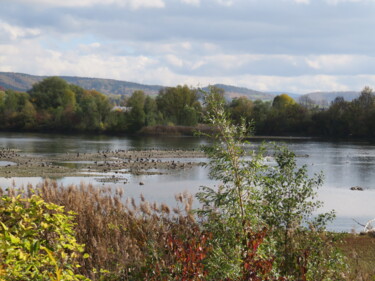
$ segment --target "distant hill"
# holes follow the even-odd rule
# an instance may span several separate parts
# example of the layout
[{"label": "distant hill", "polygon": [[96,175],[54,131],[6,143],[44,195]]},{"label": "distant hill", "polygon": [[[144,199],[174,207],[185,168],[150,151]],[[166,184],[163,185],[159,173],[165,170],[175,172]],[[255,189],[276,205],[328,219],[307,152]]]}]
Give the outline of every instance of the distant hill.
[{"label": "distant hill", "polygon": [[291,97],[295,100],[298,101],[298,100],[301,96],[301,94],[292,93],[288,92],[276,91],[278,92],[267,92],[270,94],[274,96],[280,95],[282,94],[286,94]]},{"label": "distant hill", "polygon": [[[243,87],[239,87],[222,84],[217,84],[213,85],[213,86],[224,89],[225,92],[228,97],[232,99],[233,98],[237,97],[244,96],[252,100],[264,100],[262,101],[272,100],[276,96],[275,95],[268,93],[258,91],[250,89]],[[207,87],[203,89],[206,91]]]},{"label": "distant hill", "polygon": [[[85,89],[93,89],[108,95],[110,94],[121,95],[130,95],[136,90],[143,90],[146,94],[151,95],[156,95],[162,87],[157,85],[146,85],[135,83],[110,79],[90,78],[77,77],[67,76],[59,76],[69,83],[77,85]],[[18,91],[27,91],[31,88],[33,84],[38,82],[46,78],[48,76],[37,76],[19,73],[0,72],[0,87],[7,89],[12,89]]]},{"label": "distant hill", "polygon": [[5,89],[11,89],[17,91],[26,91],[30,89],[33,84],[45,78],[45,77],[40,76],[36,76],[25,74],[18,73],[0,72],[0,87],[4,88]]},{"label": "distant hill", "polygon": [[337,92],[316,92],[310,93],[303,95],[308,97],[318,104],[324,105],[324,104],[328,105],[337,97],[342,97],[347,101],[351,101],[356,98],[360,95],[360,92],[354,91],[339,91]]},{"label": "distant hill", "polygon": [[[108,95],[112,94],[117,95],[131,95],[136,90],[141,90],[150,95],[157,95],[159,91],[164,86],[156,85],[147,85],[135,83],[110,79],[90,78],[67,76],[59,76],[69,83],[74,84],[86,89],[94,89]],[[20,73],[0,72],[0,88],[11,89],[24,92],[31,89],[32,85],[44,79],[49,76],[38,76]],[[241,87],[238,87],[221,84],[216,84],[215,86],[225,89],[226,95],[230,98],[245,96],[252,100],[260,99],[261,100],[273,100],[274,95]],[[207,90],[207,87],[203,88]]]}]

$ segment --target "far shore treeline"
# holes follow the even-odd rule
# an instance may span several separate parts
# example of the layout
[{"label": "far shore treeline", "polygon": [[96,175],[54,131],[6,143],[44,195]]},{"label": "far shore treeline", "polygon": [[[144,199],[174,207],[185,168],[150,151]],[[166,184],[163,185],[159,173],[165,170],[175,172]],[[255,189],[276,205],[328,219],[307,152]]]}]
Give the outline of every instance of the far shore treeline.
[{"label": "far shore treeline", "polygon": [[[130,97],[124,96],[120,99],[114,100],[96,90],[87,90],[67,82],[60,77],[49,77],[36,84],[27,92],[18,92],[11,90],[0,90],[0,130],[7,131],[75,132],[130,133],[143,133],[147,134],[168,133],[191,134],[194,127],[203,123],[203,116],[207,109],[201,103],[202,93],[197,89],[186,86],[169,87],[161,89],[156,97],[147,96],[143,91],[134,91]],[[233,121],[240,123],[241,117],[254,123],[254,134],[260,135],[324,136],[329,137],[375,137],[375,96],[370,88],[365,87],[358,98],[350,102],[341,97],[336,98],[328,108],[322,108],[306,97],[300,100],[296,101],[286,94],[277,95],[273,101],[250,100],[245,97],[235,98],[225,103]],[[225,99],[224,91],[219,88],[211,87],[210,91],[219,99]]]}]

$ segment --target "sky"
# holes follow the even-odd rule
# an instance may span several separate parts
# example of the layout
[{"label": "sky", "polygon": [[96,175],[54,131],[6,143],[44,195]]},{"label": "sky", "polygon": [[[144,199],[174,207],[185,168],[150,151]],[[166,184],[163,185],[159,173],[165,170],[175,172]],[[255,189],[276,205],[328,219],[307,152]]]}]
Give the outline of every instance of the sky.
[{"label": "sky", "polygon": [[63,75],[114,79],[153,85],[173,86],[185,84],[194,88],[219,83],[243,87],[261,91],[279,91],[302,94],[315,91],[359,91],[366,86],[375,87],[375,0],[0,0],[0,71],[18,72],[36,75]]}]

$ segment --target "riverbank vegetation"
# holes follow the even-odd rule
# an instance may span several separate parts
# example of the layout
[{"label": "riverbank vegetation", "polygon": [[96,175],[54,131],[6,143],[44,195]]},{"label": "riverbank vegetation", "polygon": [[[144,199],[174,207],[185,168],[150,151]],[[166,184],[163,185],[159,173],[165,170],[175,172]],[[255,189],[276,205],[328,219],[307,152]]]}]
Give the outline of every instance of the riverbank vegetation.
[{"label": "riverbank vegetation", "polygon": [[274,147],[274,165],[268,165],[264,159],[265,148],[255,151],[245,150],[244,140],[250,129],[244,119],[237,125],[230,120],[223,98],[206,94],[205,101],[207,123],[218,129],[210,135],[215,143],[203,149],[209,158],[210,176],[222,183],[217,188],[205,187],[196,195],[201,207],[193,208],[193,197],[188,194],[177,194],[175,207],[148,202],[142,197],[138,200],[124,198],[123,190],[98,189],[90,185],[71,186],[63,187],[47,181],[37,187],[11,188],[2,191],[0,205],[0,280],[45,280],[34,277],[39,273],[49,280],[190,280],[194,281],[217,280],[367,280],[357,276],[373,278],[362,263],[362,272],[357,272],[348,266],[347,257],[338,248],[349,249],[344,236],[326,231],[325,226],[334,217],[334,213],[317,214],[321,203],[313,199],[322,181],[321,174],[309,179],[305,167],[297,167],[294,154],[284,147]]},{"label": "riverbank vegetation", "polygon": [[[136,91],[130,96],[115,100],[94,90],[89,90],[70,84],[58,77],[51,77],[35,84],[27,93],[8,90],[0,90],[0,130],[31,131],[126,133],[157,134],[174,134],[191,135],[198,124],[205,125],[204,113],[209,110],[203,103],[202,91],[186,86],[169,87],[160,90],[159,94],[155,97],[147,96],[143,91]],[[225,107],[233,121],[238,124],[241,118],[254,122],[254,134],[273,136],[280,135],[341,137],[375,137],[375,96],[370,88],[365,87],[359,97],[350,102],[341,97],[336,98],[328,108],[323,108],[307,98],[296,101],[286,94],[277,95],[273,101],[250,100],[245,97],[240,97],[225,101]],[[225,97],[223,89],[211,87],[210,91],[218,97]]]},{"label": "riverbank vegetation", "polygon": [[[202,226],[201,222],[192,211],[192,197],[188,194],[177,194],[175,207],[148,202],[143,197],[139,200],[125,199],[123,192],[82,184],[78,186],[57,186],[55,182],[47,181],[39,186],[13,189],[1,192],[1,205],[0,276],[1,280],[186,280],[371,280],[375,275],[372,255],[375,248],[374,238],[369,236],[360,236],[353,234],[339,234],[320,232],[326,244],[320,246],[339,249],[343,254],[340,258],[347,263],[347,268],[335,273],[337,278],[320,278],[315,276],[298,279],[291,276],[283,279],[277,272],[281,271],[276,262],[277,255],[268,251],[272,244],[272,231],[265,229],[252,233],[247,229],[249,245],[244,246],[238,237],[230,237],[234,233],[221,232],[221,228],[214,232],[210,232]],[[300,248],[300,263],[297,262],[294,274],[310,273],[313,262],[306,269],[303,264],[314,260],[304,248]],[[218,243],[227,243],[231,240],[237,244],[236,250],[242,248],[246,251],[244,259],[234,249],[229,252],[226,260],[218,259],[226,254],[219,251]],[[216,272],[211,272],[213,266],[226,266],[219,271],[233,278],[212,277]],[[240,259],[227,264],[232,254],[237,254]],[[304,245],[315,246],[316,240],[304,241]],[[329,265],[321,268],[328,272],[332,270]],[[326,235],[332,236],[327,241]],[[66,240],[56,240],[62,237]],[[305,235],[304,239],[311,238]]]}]

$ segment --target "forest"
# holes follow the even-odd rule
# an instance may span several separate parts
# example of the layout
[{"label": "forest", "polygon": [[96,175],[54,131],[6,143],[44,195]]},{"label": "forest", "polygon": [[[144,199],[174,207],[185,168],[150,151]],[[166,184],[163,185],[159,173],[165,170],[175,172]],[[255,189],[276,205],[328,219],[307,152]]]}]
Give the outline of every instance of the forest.
[{"label": "forest", "polygon": [[[202,90],[185,86],[167,87],[160,90],[156,97],[149,96],[141,91],[134,91],[131,96],[122,96],[116,100],[94,90],[88,90],[69,83],[58,77],[49,77],[37,83],[27,92],[19,92],[11,90],[0,89],[0,130],[7,131],[78,132],[127,133],[136,133],[144,129],[159,125],[171,127],[176,126],[188,126],[193,127],[204,122],[204,114],[209,109],[202,105]],[[211,86],[210,91],[216,98],[224,101],[226,109],[235,123],[239,124],[242,119],[253,124],[253,133],[257,135],[270,136],[275,135],[304,136],[345,137],[374,137],[375,131],[375,96],[371,88],[365,87],[358,98],[348,102],[342,97],[336,98],[327,109],[317,105],[305,96],[297,101],[286,94],[277,95],[272,101],[251,100],[245,97],[240,97],[230,100],[226,100],[224,90]]]}]

